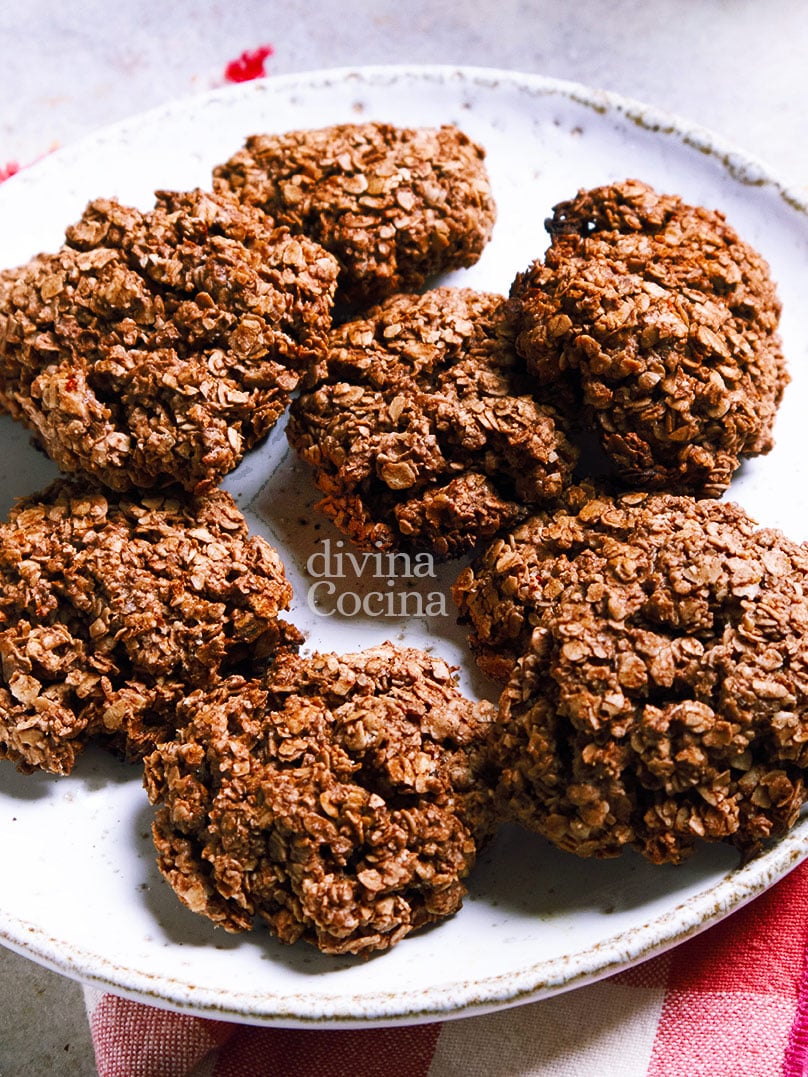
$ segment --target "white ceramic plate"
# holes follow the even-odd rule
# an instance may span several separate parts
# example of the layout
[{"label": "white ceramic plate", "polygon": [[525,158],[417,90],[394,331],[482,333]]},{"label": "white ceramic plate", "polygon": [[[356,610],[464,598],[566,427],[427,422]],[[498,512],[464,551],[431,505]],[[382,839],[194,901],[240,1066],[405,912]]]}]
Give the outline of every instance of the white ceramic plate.
[{"label": "white ceramic plate", "polygon": [[[75,978],[159,1005],[253,1023],[344,1025],[424,1021],[473,1014],[555,994],[638,962],[700,931],[770,886],[808,853],[808,821],[803,820],[786,839],[743,868],[728,847],[705,848],[684,866],[656,868],[632,856],[599,864],[564,855],[518,829],[505,829],[480,859],[463,910],[453,919],[408,939],[391,952],[367,961],[324,957],[308,946],[283,947],[262,930],[234,938],[182,908],[156,871],[149,833],[151,814],[137,771],[96,752],[89,752],[69,778],[18,774],[9,763],[0,763],[0,937],[8,946]],[[808,539],[803,442],[808,401],[804,297],[808,268],[808,221],[804,204],[756,164],[702,130],[614,96],[525,74],[450,68],[390,68],[317,73],[255,82],[169,106],[102,132],[18,175],[0,188],[0,265],[18,264],[40,249],[54,249],[89,198],[106,194],[148,208],[154,188],[208,185],[211,166],[229,156],[249,134],[373,118],[408,125],[456,122],[484,145],[500,213],[493,240],[476,267],[446,279],[500,292],[547,246],[543,222],[553,204],[580,188],[632,176],[726,213],[739,232],[768,258],[784,299],[782,330],[793,379],[778,419],[776,451],[744,467],[731,492],[761,521]],[[308,634],[310,648],[349,650],[390,639],[433,648],[462,667],[463,687],[495,697],[495,689],[475,676],[449,603],[427,619],[345,616],[309,608],[306,563],[328,537],[336,554],[338,537],[310,508],[315,497],[307,472],[288,455],[280,429],[226,481],[253,526],[280,548],[298,596],[291,616]],[[55,470],[29,446],[26,432],[0,417],[0,510],[4,515],[13,498],[44,486]],[[344,563],[344,590],[398,595],[409,581],[366,573],[358,580]],[[423,595],[444,591],[458,569],[453,565],[419,582]]]}]

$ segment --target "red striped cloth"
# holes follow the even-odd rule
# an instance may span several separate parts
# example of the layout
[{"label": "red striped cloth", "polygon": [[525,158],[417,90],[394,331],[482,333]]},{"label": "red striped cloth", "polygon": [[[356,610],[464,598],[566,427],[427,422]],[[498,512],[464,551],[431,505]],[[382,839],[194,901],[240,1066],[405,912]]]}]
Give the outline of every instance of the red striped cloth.
[{"label": "red striped cloth", "polygon": [[86,991],[99,1077],[392,1077],[577,1077],[587,1073],[607,1077],[808,1077],[808,865],[807,861],[765,894],[712,929],[661,956],[604,981],[550,999],[488,1015],[429,1025],[359,1030],[298,1030],[249,1027],[169,1013],[108,994]]}]

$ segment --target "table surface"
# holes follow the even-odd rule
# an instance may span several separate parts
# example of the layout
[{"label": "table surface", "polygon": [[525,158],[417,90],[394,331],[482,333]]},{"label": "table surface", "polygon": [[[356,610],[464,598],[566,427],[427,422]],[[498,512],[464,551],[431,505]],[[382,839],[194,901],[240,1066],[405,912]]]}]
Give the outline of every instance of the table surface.
[{"label": "table surface", "polygon": [[[808,194],[808,20],[803,0],[613,0],[582,0],[566,6],[550,0],[410,0],[406,5],[345,0],[338,5],[316,0],[301,14],[276,0],[245,0],[234,6],[215,0],[132,0],[116,9],[101,0],[69,0],[57,6],[45,0],[30,0],[0,8],[0,39],[4,44],[0,78],[0,176],[104,125],[169,100],[223,85],[228,63],[245,51],[271,46],[265,69],[268,76],[318,68],[393,63],[455,63],[535,72],[621,93],[702,124],[764,162],[791,186]],[[0,1077],[59,1075],[82,1077],[96,1072],[79,986],[0,947]]]}]

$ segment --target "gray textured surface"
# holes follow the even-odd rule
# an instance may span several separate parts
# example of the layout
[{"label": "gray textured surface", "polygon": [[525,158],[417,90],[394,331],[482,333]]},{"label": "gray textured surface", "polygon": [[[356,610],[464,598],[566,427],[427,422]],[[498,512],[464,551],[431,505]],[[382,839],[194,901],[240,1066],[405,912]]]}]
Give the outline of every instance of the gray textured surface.
[{"label": "gray textured surface", "polygon": [[[0,40],[4,44],[0,83],[0,169],[10,162],[28,163],[57,144],[69,142],[96,128],[167,100],[222,84],[225,64],[244,50],[270,42],[276,51],[267,64],[270,75],[333,66],[378,63],[462,63],[533,71],[619,92],[701,122],[763,160],[798,187],[808,188],[808,79],[803,58],[808,54],[808,22],[804,0],[604,0],[583,0],[566,6],[553,0],[466,0],[465,4],[414,0],[404,5],[352,0],[336,5],[319,0],[296,10],[274,0],[246,0],[238,5],[194,0],[136,0],[114,7],[103,0],[73,0],[55,6],[47,0],[30,0],[0,7]],[[96,1072],[79,986],[0,948],[0,1077],[34,1077],[63,1074],[78,1077]]]},{"label": "gray textured surface", "polygon": [[81,987],[51,972],[8,950],[0,948],[0,1077],[89,1077],[97,1073]]},{"label": "gray textured surface", "polygon": [[0,74],[0,157],[29,162],[55,142],[65,143],[98,126],[166,100],[221,84],[226,63],[245,49],[271,42],[276,52],[267,67],[274,74],[331,66],[379,63],[463,63],[533,71],[614,90],[695,119],[768,160],[773,167],[808,182],[805,158],[808,22],[804,0],[579,0],[572,5],[550,0],[411,0],[406,4],[360,0],[292,6],[273,0],[243,0],[238,5],[196,0],[133,0],[116,8],[102,0],[72,0],[56,6],[45,0],[0,5],[0,39],[6,44]]}]

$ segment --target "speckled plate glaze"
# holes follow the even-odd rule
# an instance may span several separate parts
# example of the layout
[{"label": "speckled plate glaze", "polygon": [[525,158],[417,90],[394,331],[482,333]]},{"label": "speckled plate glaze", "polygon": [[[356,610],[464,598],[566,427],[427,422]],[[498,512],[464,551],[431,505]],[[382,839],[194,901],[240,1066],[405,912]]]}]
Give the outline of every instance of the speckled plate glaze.
[{"label": "speckled plate glaze", "polygon": [[[174,1009],[259,1024],[344,1026],[427,1021],[469,1015],[546,997],[623,969],[693,936],[767,888],[808,854],[808,820],[803,819],[784,840],[744,867],[726,847],[704,848],[684,866],[656,868],[632,856],[602,863],[577,860],[516,829],[506,828],[481,856],[460,914],[369,961],[325,957],[307,946],[283,947],[261,929],[245,936],[228,936],[181,907],[156,870],[149,833],[151,814],[137,771],[93,750],[69,778],[22,774],[0,762],[1,940],[14,949],[81,981]],[[331,71],[264,80],[179,102],[108,129],[22,172],[0,188],[0,266],[21,263],[38,250],[54,248],[89,198],[106,194],[147,208],[154,189],[208,185],[212,165],[229,157],[247,134],[370,119],[413,125],[455,122],[484,145],[500,213],[493,240],[476,267],[445,279],[499,292],[548,245],[542,222],[553,204],[580,188],[632,176],[724,212],[740,233],[768,258],[784,299],[782,331],[793,378],[777,421],[775,452],[744,467],[730,491],[759,521],[808,539],[808,498],[803,447],[808,403],[804,293],[808,270],[808,222],[805,203],[758,164],[697,127],[612,95],[535,76],[476,69],[407,67]],[[280,428],[226,480],[254,528],[280,548],[297,593],[291,616],[308,634],[309,648],[349,650],[390,639],[431,648],[459,665],[465,690],[495,697],[495,688],[475,676],[449,605],[428,618],[342,616],[327,603],[310,607],[307,562],[324,538],[339,539],[311,510],[315,495],[307,473],[289,455]],[[0,417],[0,498],[4,515],[14,498],[42,487],[56,472],[31,446],[26,432]],[[344,590],[396,592],[407,580],[342,576],[333,561],[328,572]],[[458,569],[453,565],[418,583],[427,593],[444,592]]]}]

